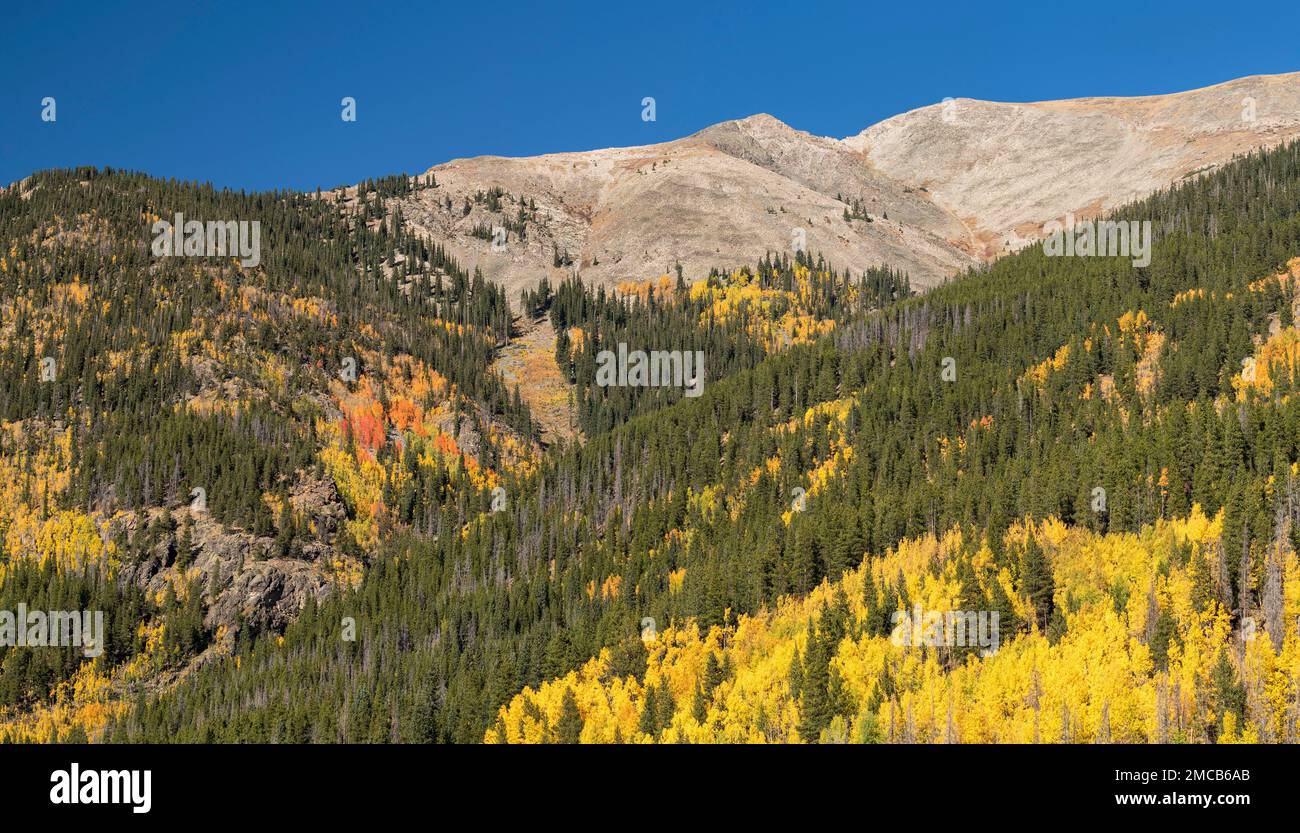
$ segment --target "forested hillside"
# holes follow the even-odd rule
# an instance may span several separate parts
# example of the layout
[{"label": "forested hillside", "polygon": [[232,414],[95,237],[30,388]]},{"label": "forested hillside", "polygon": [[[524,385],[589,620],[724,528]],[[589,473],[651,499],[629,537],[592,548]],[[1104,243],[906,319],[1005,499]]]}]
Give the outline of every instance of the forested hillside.
[{"label": "forested hillside", "polygon": [[[673,624],[646,641],[646,668],[628,676],[609,650],[571,672],[513,697],[484,735],[488,742],[846,742],[1128,742],[1295,741],[1300,707],[1300,572],[1295,553],[1300,518],[1297,293],[1297,155],[1295,147],[1239,162],[1227,171],[1131,208],[1127,217],[1152,217],[1161,238],[1150,269],[1133,269],[1117,260],[1044,258],[1039,250],[1008,259],[979,274],[836,331],[818,351],[835,367],[833,386],[813,387],[801,418],[766,425],[773,444],[810,442],[812,453],[780,452],[753,469],[754,491],[771,475],[767,518],[755,513],[755,495],[741,488],[715,493],[712,506],[735,519],[700,523],[700,531],[723,529],[710,543],[749,538],[720,570],[704,564],[672,574],[669,605],[649,609]],[[997,611],[1002,625],[999,649],[899,644],[891,613],[924,611]],[[807,507],[781,505],[788,487],[807,487]],[[955,362],[955,379],[944,383],[944,360]]]},{"label": "forested hillside", "polygon": [[[539,449],[528,410],[486,368],[512,332],[503,295],[406,233],[380,190],[357,202],[298,195],[234,195],[122,174],[46,173],[0,195],[5,310],[0,399],[5,417],[2,592],[47,586],[108,608],[115,642],[95,661],[8,648],[0,665],[12,735],[124,741],[664,741],[1293,740],[1297,715],[1300,504],[1300,335],[1295,326],[1300,256],[1300,145],[1252,156],[1122,211],[1121,218],[1152,221],[1156,240],[1148,268],[1121,258],[1048,258],[1037,246],[918,297],[889,269],[847,276],[815,257],[767,255],[750,270],[627,287],[618,297],[573,281],[525,292],[522,315],[549,316],[561,369],[573,383],[582,440]],[[260,218],[270,237],[262,267],[147,258],[147,218],[174,212]],[[595,351],[617,344],[705,353],[707,378],[698,398],[672,388],[603,388],[592,384]],[[992,653],[893,644],[890,614],[913,606],[1000,612],[1000,646]],[[222,590],[266,563],[309,566],[293,604],[247,609]],[[337,377],[344,355],[364,368],[355,383]],[[193,487],[207,488],[209,512],[187,510]],[[42,357],[55,356],[59,381],[41,383]]]},{"label": "forested hillside", "polygon": [[[79,648],[0,647],[0,735],[18,739],[80,739],[98,732],[129,695],[154,692],[198,662],[238,653],[259,634],[277,635],[306,602],[358,581],[392,524],[435,531],[471,515],[504,469],[525,471],[536,461],[530,419],[519,398],[487,370],[497,345],[509,336],[510,315],[502,292],[414,238],[383,204],[383,181],[348,206],[292,194],[242,195],[122,173],[86,169],[38,174],[0,194],[0,416],[0,599],[11,612],[21,602],[37,610],[105,610],[108,627],[104,655],[88,662]],[[245,269],[236,258],[160,258],[150,256],[150,224],[179,212],[191,217],[255,219],[269,232],[260,266]]]},{"label": "forested hillside", "polygon": [[[782,451],[754,467],[752,484],[712,494],[718,515],[691,532],[708,534],[713,557],[734,537],[746,541],[720,568],[686,563],[669,588],[669,604],[648,609],[672,624],[646,640],[646,667],[628,676],[612,651],[511,699],[484,735],[488,742],[1030,742],[1294,742],[1300,709],[1300,569],[1295,554],[1300,516],[1297,294],[1300,279],[1297,148],[1243,160],[1227,170],[1131,208],[1124,216],[1152,218],[1160,238],[1150,269],[1104,259],[1048,259],[1034,250],[838,331],[811,351],[837,363],[830,385],[762,428]],[[998,650],[899,643],[892,613],[924,611],[997,611],[1002,626]],[[757,514],[754,491],[772,476],[767,517]],[[788,487],[807,487],[807,507],[782,505]],[[956,363],[954,381],[943,382],[946,358]]]},{"label": "forested hillside", "polygon": [[[513,697],[484,736],[488,743],[586,742],[742,743],[1082,743],[1297,742],[1295,675],[1300,641],[1286,625],[1300,615],[1299,572],[1294,554],[1270,555],[1260,590],[1262,613],[1244,637],[1217,596],[1213,568],[1222,522],[1207,519],[1197,507],[1186,520],[1159,521],[1137,533],[1099,534],[1053,520],[1013,527],[1001,558],[963,528],[910,540],[806,596],[784,597],[768,610],[704,629],[693,619],[655,635],[641,675],[623,675],[608,648],[578,669]],[[999,611],[1005,635],[1016,637],[989,654],[972,644],[918,648],[895,640],[892,610],[912,611],[915,604],[930,612],[969,609],[973,604]]]}]

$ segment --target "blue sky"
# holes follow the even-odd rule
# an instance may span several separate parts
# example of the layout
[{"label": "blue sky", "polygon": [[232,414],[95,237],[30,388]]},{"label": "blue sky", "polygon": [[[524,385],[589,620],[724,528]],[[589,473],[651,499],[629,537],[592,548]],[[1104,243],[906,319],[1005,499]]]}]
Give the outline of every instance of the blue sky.
[{"label": "blue sky", "polygon": [[[326,187],[404,170],[413,173],[450,158],[482,154],[522,155],[654,142],[680,137],[722,120],[767,111],[799,129],[842,138],[888,116],[952,96],[1012,100],[1172,92],[1252,74],[1300,71],[1300,2],[1155,2],[1074,4],[1063,2],[774,2],[536,3],[275,3],[14,3],[4,10],[0,52],[0,181],[7,183],[42,168],[83,164],[108,165],[238,188]],[[50,95],[57,101],[57,122],[41,121],[41,100]],[[356,123],[340,120],[343,96],[357,99]],[[655,97],[657,121],[641,121],[641,99]]]}]

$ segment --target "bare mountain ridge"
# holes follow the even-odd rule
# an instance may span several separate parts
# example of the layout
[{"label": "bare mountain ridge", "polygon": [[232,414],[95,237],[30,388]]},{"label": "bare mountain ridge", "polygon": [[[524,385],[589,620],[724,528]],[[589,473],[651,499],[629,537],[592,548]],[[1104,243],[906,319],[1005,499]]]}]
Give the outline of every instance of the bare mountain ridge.
[{"label": "bare mountain ridge", "polygon": [[1094,98],[1014,104],[959,99],[898,115],[843,141],[876,168],[909,183],[926,187],[936,203],[957,216],[983,245],[982,257],[992,257],[1038,239],[1043,223],[1071,212],[1080,217],[1092,216],[1169,186],[1191,173],[1221,165],[1237,154],[1300,136],[1300,73],[1245,78],[1193,91],[1160,96]]},{"label": "bare mountain ridge", "polygon": [[[917,287],[932,286],[955,273],[1039,239],[1043,224],[1071,213],[1084,219],[1231,160],[1233,155],[1300,136],[1300,73],[1245,78],[1197,90],[1158,96],[1010,103],[955,99],[894,116],[842,141],[796,130],[767,114],[717,124],[683,139],[652,145],[517,158],[481,157],[454,160],[430,168],[440,187],[422,190],[400,200],[406,219],[471,267],[505,285],[512,299],[543,276],[578,269],[584,279],[608,285],[662,275],[681,262],[688,278],[698,278],[714,266],[728,268],[752,263],[768,251],[791,251],[798,243],[855,272],[883,263],[906,270]],[[511,233],[503,250],[473,233],[517,218],[519,197],[537,206],[524,240]],[[495,187],[506,192],[496,213],[472,198]],[[867,219],[844,219],[848,201],[861,200]],[[555,253],[567,253],[573,264],[555,268]]]}]

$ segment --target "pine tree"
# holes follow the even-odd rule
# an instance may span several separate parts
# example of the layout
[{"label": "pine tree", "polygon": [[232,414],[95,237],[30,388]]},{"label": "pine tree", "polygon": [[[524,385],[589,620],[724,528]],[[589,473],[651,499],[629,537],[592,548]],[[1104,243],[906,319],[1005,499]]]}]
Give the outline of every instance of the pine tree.
[{"label": "pine tree", "polygon": [[708,709],[704,694],[698,682],[694,691],[692,703],[692,716],[697,724],[703,725],[707,718]]},{"label": "pine tree", "polygon": [[823,640],[819,638],[810,619],[807,634],[807,654],[803,667],[800,706],[799,734],[806,742],[816,742],[833,717],[833,708],[830,691],[830,652]]},{"label": "pine tree", "polygon": [[1053,614],[1055,585],[1050,564],[1034,536],[1030,535],[1022,555],[1020,576],[1023,590],[1035,612],[1036,625],[1039,630],[1045,632]]},{"label": "pine tree", "polygon": [[652,736],[657,736],[659,727],[659,712],[656,702],[656,693],[654,685],[647,685],[644,692],[644,697],[638,727],[639,732]]},{"label": "pine tree", "polygon": [[562,703],[562,709],[561,714],[556,724],[556,735],[559,743],[564,744],[574,745],[579,743],[584,724],[572,688],[566,688]]},{"label": "pine tree", "polygon": [[723,680],[723,676],[721,667],[714,652],[710,651],[706,662],[703,685],[705,696],[712,698],[717,687]]},{"label": "pine tree", "polygon": [[658,711],[656,725],[661,730],[668,727],[672,724],[676,709],[676,703],[666,681],[660,688],[656,700],[656,705]]}]

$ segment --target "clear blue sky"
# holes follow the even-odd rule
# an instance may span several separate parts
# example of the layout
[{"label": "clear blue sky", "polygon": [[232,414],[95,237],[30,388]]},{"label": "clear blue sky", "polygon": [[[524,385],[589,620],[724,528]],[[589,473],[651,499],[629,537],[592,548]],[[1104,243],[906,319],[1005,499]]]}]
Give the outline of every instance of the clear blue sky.
[{"label": "clear blue sky", "polygon": [[[451,3],[177,3],[48,2],[8,3],[0,43],[0,182],[7,183],[42,168],[83,164],[109,165],[239,188],[326,187],[403,170],[413,173],[450,158],[482,154],[520,155],[647,143],[680,137],[719,121],[767,111],[799,129],[842,138],[891,115],[953,96],[1015,101],[1094,95],[1132,95],[1176,91],[1247,75],[1300,70],[1300,1],[1103,3],[1033,2],[727,2]],[[657,100],[657,122],[642,122],[640,101],[647,95]],[[343,96],[358,100],[355,124],[339,119]],[[57,122],[41,122],[41,99],[57,100]]]}]

